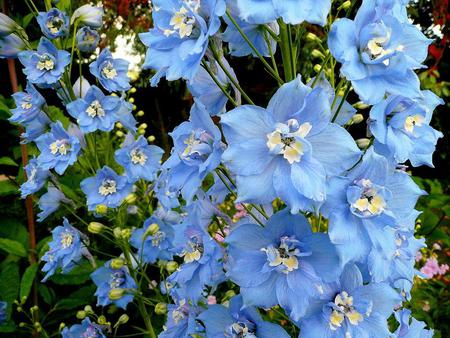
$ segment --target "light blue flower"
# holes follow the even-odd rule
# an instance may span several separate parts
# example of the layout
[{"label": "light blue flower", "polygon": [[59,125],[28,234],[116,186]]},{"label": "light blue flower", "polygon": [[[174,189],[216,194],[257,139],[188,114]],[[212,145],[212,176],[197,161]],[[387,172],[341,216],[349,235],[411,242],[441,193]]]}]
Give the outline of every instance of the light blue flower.
[{"label": "light blue flower", "polygon": [[201,326],[196,322],[196,318],[202,310],[200,307],[194,306],[189,304],[186,300],[182,299],[183,300],[177,300],[175,304],[168,304],[168,310],[167,321],[164,326],[164,330],[158,335],[158,338],[191,338],[193,334],[200,333],[202,330]]},{"label": "light blue flower", "polygon": [[58,9],[57,8],[53,8],[46,12],[39,12],[36,18],[38,22],[42,32],[47,38],[51,39],[55,39],[67,35],[69,30],[69,17]]},{"label": "light blue flower", "polygon": [[96,77],[104,88],[110,92],[119,91],[126,91],[131,88],[130,79],[127,74],[128,72],[129,62],[123,59],[117,58],[113,58],[111,53],[107,47],[100,54],[96,60],[90,64],[89,68],[91,73]]},{"label": "light blue flower", "polygon": [[103,334],[103,330],[101,326],[95,323],[91,322],[92,321],[88,317],[83,320],[81,324],[77,324],[73,325],[69,328],[70,327],[65,327],[61,333],[63,338],[78,338],[82,337],[97,338],[105,338],[107,337]]},{"label": "light blue flower", "polygon": [[66,203],[70,202],[61,191],[54,186],[50,184],[49,185],[46,193],[41,196],[38,203],[41,212],[37,214],[38,217],[37,222],[43,222],[47,217],[59,209],[60,203]]},{"label": "light blue flower", "polygon": [[[187,83],[188,88],[195,99],[203,104],[211,116],[215,116],[225,112],[228,99],[217,84],[214,81],[208,72],[201,66],[193,79]],[[215,62],[213,67],[211,67],[211,63],[207,62],[208,66],[210,66],[215,73],[216,78],[224,89],[225,88],[230,94],[231,85],[230,81],[222,69]],[[234,75],[234,72],[224,57],[221,61],[227,66],[229,71]]]},{"label": "light blue flower", "polygon": [[0,302],[0,324],[3,324],[7,319],[7,302],[1,301]]},{"label": "light blue flower", "polygon": [[395,305],[400,303],[401,299],[394,289],[383,283],[371,283],[364,285],[361,273],[355,265],[346,265],[339,282],[331,284],[325,288],[320,298],[309,307],[305,316],[299,324],[302,338],[329,338],[362,337],[385,338],[390,336],[387,324],[387,319],[391,314]]},{"label": "light blue flower", "polygon": [[[104,266],[99,268],[91,274],[91,278],[97,287],[95,294],[97,297],[97,306],[106,306],[110,304],[113,304],[125,310],[128,304],[133,301],[134,296],[134,292],[136,292],[137,286],[135,280],[130,275],[127,267],[123,266],[118,269],[111,268],[111,261],[107,261]],[[111,299],[109,296],[110,290],[121,289],[124,293],[122,297],[118,299]]]},{"label": "light blue flower", "polygon": [[130,240],[131,245],[138,250],[138,258],[146,263],[155,263],[158,259],[165,260],[171,260],[173,257],[173,247],[172,242],[174,235],[174,230],[171,224],[169,224],[154,216],[152,216],[145,221],[143,227],[138,229],[134,230]]},{"label": "light blue flower", "polygon": [[13,115],[8,120],[15,123],[21,123],[28,122],[34,119],[40,113],[42,108],[46,103],[44,98],[36,89],[31,83],[27,83],[26,90],[25,92],[18,92],[13,94],[12,96],[17,107],[11,110]]},{"label": "light blue flower", "polygon": [[312,210],[312,203],[324,201],[326,197],[326,177],[337,175],[352,167],[359,158],[360,152],[350,134],[337,124],[330,123],[331,115],[329,100],[326,92],[318,87],[313,89],[304,85],[299,78],[285,84],[275,93],[266,109],[249,105],[240,106],[220,117],[228,147],[223,155],[223,160],[236,176],[238,192],[238,202],[267,203],[278,197],[287,203],[293,213],[303,210]]},{"label": "light blue flower", "polygon": [[47,39],[43,37],[40,41],[36,51],[23,51],[19,53],[19,59],[24,66],[23,72],[26,75],[29,82],[43,86],[53,85],[60,79],[65,70],[65,68],[70,62],[70,55],[67,51],[59,50]]},{"label": "light blue flower", "polygon": [[136,128],[137,130],[136,126],[137,122],[132,113],[133,107],[133,106],[130,102],[126,101],[124,96],[122,96],[121,99],[121,104],[116,114],[119,121],[124,127],[126,129],[135,134]]},{"label": "light blue flower", "polygon": [[22,139],[21,143],[28,143],[34,141],[46,132],[51,121],[45,113],[39,112],[36,117],[28,122],[24,122],[21,124],[25,127],[25,132],[21,134],[21,139]]},{"label": "light blue flower", "polygon": [[42,261],[46,262],[42,269],[46,274],[42,281],[44,282],[55,273],[58,268],[61,268],[63,274],[70,272],[80,261],[83,255],[87,255],[87,250],[85,246],[82,242],[82,234],[68,222],[68,220],[64,217],[62,226],[58,226],[52,230],[52,241],[48,242],[49,249],[42,258]]},{"label": "light blue flower", "polygon": [[154,191],[159,202],[163,207],[169,210],[180,206],[179,198],[180,194],[179,190],[175,187],[170,186],[169,181],[168,169],[163,169],[158,177],[154,183]]},{"label": "light blue flower", "polygon": [[60,121],[51,124],[51,131],[40,136],[35,141],[37,146],[41,152],[37,159],[39,166],[45,170],[54,169],[61,176],[69,166],[74,164],[77,160],[77,156],[80,150],[80,143],[77,137],[68,133],[63,127]]},{"label": "light blue flower", "polygon": [[303,215],[292,215],[286,209],[271,216],[264,228],[254,224],[242,224],[232,231],[225,241],[228,245],[228,253],[227,276],[234,282],[239,285],[245,306],[256,306],[268,308],[279,304],[294,320],[298,320],[304,313],[306,308],[313,298],[318,297],[322,291],[324,283],[336,281],[341,272],[340,262],[336,249],[326,234],[322,233],[312,233],[311,226]]},{"label": "light blue flower", "polygon": [[220,18],[225,12],[225,0],[188,1],[180,0],[154,0],[152,14],[154,27],[149,32],[140,34],[139,37],[148,49],[143,67],[157,71],[151,81],[152,86],[156,86],[163,75],[170,81],[182,78],[190,81],[195,77],[207,48],[210,37],[216,33],[220,27]]},{"label": "light blue flower", "polygon": [[[239,18],[239,12],[236,3],[237,0],[228,1],[228,6],[234,19],[240,28],[245,34],[252,44],[261,55],[268,57],[271,55],[270,51],[275,54],[277,46],[276,42],[273,38],[267,31],[267,28],[271,30],[278,35],[279,31],[279,27],[276,21],[269,23],[266,29],[266,25],[260,24],[252,24],[240,19]],[[257,55],[245,40],[235,26],[227,16],[223,17],[227,24],[227,28],[222,35],[223,40],[228,43],[230,54],[238,57],[250,55],[257,57]],[[270,50],[267,42],[268,40],[270,43]]]},{"label": "light blue flower", "polygon": [[[323,215],[329,218],[329,234],[331,239],[337,246],[344,262],[354,260],[363,262],[367,256],[373,244],[379,241],[393,242],[393,238],[389,238],[389,233],[383,230],[386,226],[395,227],[400,224],[412,214],[418,198],[424,193],[414,182],[408,174],[400,170],[396,170],[387,159],[377,154],[370,148],[366,153],[361,163],[349,172],[346,177],[335,177],[330,179],[328,189],[328,198],[320,210]],[[384,240],[380,240],[381,236],[388,236]]]},{"label": "light blue flower", "polygon": [[81,52],[86,53],[90,53],[94,52],[97,47],[100,40],[100,36],[98,32],[97,31],[86,26],[79,29],[76,35],[76,39],[77,47]]},{"label": "light blue flower", "polygon": [[40,190],[45,184],[51,173],[47,170],[43,170],[38,164],[36,159],[32,158],[26,166],[24,167],[27,179],[27,181],[22,184],[20,188],[21,194],[21,198],[25,198],[30,195]]},{"label": "light blue flower", "polygon": [[114,124],[119,120],[118,116],[118,112],[122,105],[121,98],[110,95],[106,96],[99,88],[93,85],[88,90],[85,96],[69,103],[66,107],[69,114],[76,119],[79,126],[82,132],[87,133],[93,132],[97,130],[106,131],[104,132],[110,131],[114,128]]},{"label": "light blue flower", "polygon": [[298,24],[304,21],[315,24],[325,25],[327,16],[330,10],[331,4],[331,0],[245,0],[236,0],[237,7],[239,11],[241,19],[254,24],[264,24],[272,22],[281,17],[285,23]]},{"label": "light blue flower", "polygon": [[101,28],[103,21],[104,10],[102,6],[94,6],[89,4],[85,4],[75,10],[71,18],[71,24],[74,24],[76,20],[80,24],[88,26],[91,28],[96,29]]},{"label": "light blue flower", "polygon": [[154,145],[149,145],[146,139],[142,135],[135,141],[133,135],[129,134],[122,145],[121,149],[116,150],[115,155],[116,162],[123,166],[125,169],[126,174],[131,182],[135,182],[139,179],[143,179],[149,181],[155,180],[157,173],[161,166],[160,163],[164,151],[160,148]]},{"label": "light blue flower", "polygon": [[353,87],[363,101],[370,104],[374,104],[380,102],[386,94],[401,95],[412,98],[421,96],[419,79],[413,70],[420,68],[427,55],[428,47],[432,40],[426,38],[418,28],[406,21],[400,21],[389,7],[379,7],[374,0],[364,0],[356,16],[354,21],[345,18],[335,21],[330,32],[328,39],[329,48],[333,56],[342,64],[341,73],[351,82]]},{"label": "light blue flower", "polygon": [[24,42],[20,37],[15,34],[11,34],[3,38],[0,38],[0,58],[17,58],[20,52],[26,50],[26,46]]},{"label": "light blue flower", "polygon": [[163,169],[169,169],[168,174],[168,179],[170,187],[180,190],[187,203],[191,201],[205,177],[215,169],[219,165],[224,146],[221,140],[221,134],[219,129],[213,122],[206,109],[200,102],[195,102],[191,109],[190,120],[182,123],[170,134],[173,139],[174,145],[171,155],[163,165]]},{"label": "light blue flower", "polygon": [[20,27],[15,21],[5,14],[4,13],[0,13],[0,38],[1,38],[5,37],[18,30]]},{"label": "light blue flower", "polygon": [[444,136],[442,133],[432,128],[429,124],[432,117],[433,111],[438,105],[444,104],[444,101],[439,98],[430,91],[422,91],[423,98],[414,100],[398,95],[394,96],[390,96],[385,100],[372,107],[370,114],[369,126],[371,133],[375,136],[374,149],[379,153],[398,163],[403,163],[409,160],[413,166],[427,165],[433,167],[432,160],[432,156],[438,139]]},{"label": "light blue flower", "polygon": [[97,171],[96,176],[87,178],[82,181],[80,185],[81,189],[85,194],[87,198],[87,206],[90,211],[95,210],[97,205],[106,205],[107,207],[114,208],[118,207],[126,196],[132,192],[132,185],[128,181],[127,177],[118,174],[112,169],[105,165],[103,168]]},{"label": "light blue flower", "polygon": [[184,259],[184,263],[173,273],[167,279],[167,284],[170,286],[168,291],[174,298],[191,300],[195,302],[202,298],[204,288],[208,286],[213,287],[217,285],[225,279],[222,263],[223,253],[221,248],[207,232],[196,225],[192,225],[187,223],[183,223],[174,227],[175,235],[173,244],[176,252]]},{"label": "light blue flower", "polygon": [[280,326],[263,320],[257,310],[253,307],[244,307],[241,295],[232,297],[228,307],[216,304],[208,307],[208,309],[201,313],[198,317],[203,323],[206,329],[206,333],[205,338],[245,337],[252,338],[289,338],[288,333]]},{"label": "light blue flower", "polygon": [[396,318],[400,325],[392,337],[399,338],[432,338],[435,332],[432,330],[425,329],[426,324],[423,322],[417,320],[411,316],[411,311],[407,309],[402,309],[394,313]]}]

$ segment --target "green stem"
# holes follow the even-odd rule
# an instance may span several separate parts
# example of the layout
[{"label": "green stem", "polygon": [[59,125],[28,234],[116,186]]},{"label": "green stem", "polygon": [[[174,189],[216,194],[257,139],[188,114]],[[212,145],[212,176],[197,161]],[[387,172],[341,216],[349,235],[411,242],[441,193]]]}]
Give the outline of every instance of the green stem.
[{"label": "green stem", "polygon": [[[270,39],[267,32],[270,30],[266,30],[264,33],[264,38],[268,47],[274,71],[279,78],[279,73],[277,64],[275,59],[275,55],[273,51],[271,46]],[[281,85],[282,83],[283,82],[279,83]]]},{"label": "green stem", "polygon": [[292,61],[291,49],[290,47],[291,43],[290,42],[291,40],[289,32],[288,27],[282,20],[278,20],[279,25],[280,29],[280,37],[281,41],[280,43],[280,47],[282,58],[286,82],[292,81],[295,75],[294,72]]},{"label": "green stem", "polygon": [[292,38],[292,34],[291,25],[289,24],[287,25],[288,33],[288,42],[290,54],[290,62],[292,66],[293,78],[295,78],[297,74],[296,60],[295,57],[296,53],[295,48],[293,45]]},{"label": "green stem", "polygon": [[[338,116],[339,113],[350,91],[351,87],[352,86],[348,85],[343,96],[341,101],[333,117],[331,122],[334,122]],[[336,93],[335,95],[337,95]]]},{"label": "green stem", "polygon": [[205,60],[202,60],[202,65],[203,67],[208,73],[216,84],[221,90],[223,93],[234,106],[237,107],[238,105],[236,102],[227,91],[224,87],[218,80],[215,75],[207,64]]},{"label": "green stem", "polygon": [[[71,53],[69,69],[69,79],[71,79],[72,69],[74,53],[75,49],[76,37],[78,22],[78,20],[76,20],[74,25],[73,32],[71,49]],[[82,61],[80,60],[79,60],[80,62]]]},{"label": "green stem", "polygon": [[330,59],[332,54],[328,53],[325,58],[321,66],[321,68],[315,78],[311,85],[311,88],[314,88],[315,84],[316,84],[320,77],[323,72],[326,65]]}]

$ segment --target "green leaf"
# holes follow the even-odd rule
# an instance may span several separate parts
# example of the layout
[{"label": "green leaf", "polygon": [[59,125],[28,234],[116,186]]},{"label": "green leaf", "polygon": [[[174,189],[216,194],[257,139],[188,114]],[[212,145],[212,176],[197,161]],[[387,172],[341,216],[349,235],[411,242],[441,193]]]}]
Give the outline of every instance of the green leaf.
[{"label": "green leaf", "polygon": [[18,167],[18,164],[12,159],[8,157],[1,157],[0,160],[0,165],[2,165],[13,166]]},{"label": "green leaf", "polygon": [[56,284],[65,285],[78,285],[84,283],[90,279],[90,274],[95,270],[88,262],[84,262],[78,266],[73,269],[72,271],[67,274],[57,274],[53,275],[50,279],[52,281]]},{"label": "green leaf", "polygon": [[13,254],[22,257],[26,257],[27,255],[27,251],[23,245],[20,242],[13,240],[5,238],[0,238],[0,249],[1,249],[11,254]]},{"label": "green leaf", "polygon": [[16,185],[12,182],[9,180],[1,180],[0,183],[0,196],[5,196],[9,195],[16,194],[18,193],[18,189]]},{"label": "green leaf", "polygon": [[9,323],[5,323],[1,325],[0,326],[0,332],[3,333],[8,333],[15,332],[17,329],[14,322],[7,322]]},{"label": "green leaf", "polygon": [[59,9],[68,13],[71,7],[71,0],[61,0],[57,3],[56,7]]},{"label": "green leaf", "polygon": [[29,24],[34,17],[34,14],[32,13],[27,14],[24,18],[23,16],[22,23],[22,28],[24,28],[25,29]]},{"label": "green leaf", "polygon": [[27,249],[29,245],[29,235],[26,227],[22,224],[20,220],[12,218],[3,219],[0,223],[0,238],[8,238],[20,242]]},{"label": "green leaf", "polygon": [[20,299],[25,298],[23,297],[28,298],[30,292],[37,272],[38,270],[38,264],[35,263],[27,268],[23,274],[20,286]]},{"label": "green leaf", "polygon": [[19,290],[20,277],[19,272],[19,265],[13,262],[10,262],[3,267],[0,273],[0,299],[8,303],[7,312],[7,319],[9,319],[11,314],[11,303],[18,298]]},{"label": "green leaf", "polygon": [[41,297],[45,303],[49,304],[47,305],[52,305],[54,301],[55,296],[54,291],[45,285],[40,283],[39,285],[38,283],[38,292]]},{"label": "green leaf", "polygon": [[64,127],[65,128],[67,128],[70,123],[70,119],[66,116],[64,115],[63,111],[59,108],[55,106],[49,106],[48,109],[48,114],[51,120],[55,122],[58,121],[60,121]]}]

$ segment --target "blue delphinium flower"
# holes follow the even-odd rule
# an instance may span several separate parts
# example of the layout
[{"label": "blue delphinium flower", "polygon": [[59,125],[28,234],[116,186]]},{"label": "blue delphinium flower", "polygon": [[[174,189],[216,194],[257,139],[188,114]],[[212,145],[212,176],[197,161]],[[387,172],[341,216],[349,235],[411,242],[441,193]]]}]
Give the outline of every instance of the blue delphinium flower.
[{"label": "blue delphinium flower", "polygon": [[203,323],[206,329],[206,338],[232,337],[265,338],[289,338],[288,333],[280,326],[263,320],[257,310],[253,307],[244,307],[241,294],[230,299],[229,307],[217,304],[208,306],[208,309],[201,313],[198,317]]},{"label": "blue delphinium flower", "polygon": [[170,210],[171,209],[176,208],[180,206],[179,197],[180,193],[178,189],[169,185],[169,177],[167,169],[163,169],[158,177],[154,183],[154,191],[159,202],[163,207]]},{"label": "blue delphinium flower", "polygon": [[420,68],[427,55],[428,47],[432,40],[426,38],[418,28],[407,21],[401,22],[388,7],[380,7],[372,0],[365,0],[359,10],[354,21],[344,18],[335,21],[328,37],[328,42],[331,53],[342,64],[341,73],[352,82],[353,87],[363,101],[370,104],[378,103],[383,99],[386,93],[405,96],[412,98],[421,96],[419,79],[413,70]]},{"label": "blue delphinium flower", "polygon": [[69,328],[70,327],[65,327],[61,333],[63,338],[79,338],[83,337],[92,338],[107,338],[104,334],[101,326],[95,323],[91,322],[92,321],[88,317],[83,320],[81,324],[77,324],[73,325]]},{"label": "blue delphinium flower", "polygon": [[42,32],[46,37],[50,39],[54,39],[65,36],[68,32],[69,26],[69,17],[58,9],[57,8],[53,8],[46,12],[39,12],[36,18],[38,22]]},{"label": "blue delphinium flower", "polygon": [[333,283],[324,288],[324,293],[308,308],[305,317],[300,321],[301,337],[307,338],[362,337],[385,338],[390,336],[387,324],[387,319],[391,314],[394,306],[401,302],[399,295],[388,285],[384,283],[371,283],[364,286],[361,273],[355,265],[346,265],[338,283]]},{"label": "blue delphinium flower", "polygon": [[0,324],[4,324],[2,323],[6,322],[7,316],[7,302],[1,301],[0,301]]},{"label": "blue delphinium flower", "polygon": [[106,96],[99,88],[93,85],[88,90],[85,96],[69,103],[66,107],[69,114],[76,119],[79,126],[82,132],[87,133],[93,132],[97,130],[106,131],[104,132],[111,131],[118,120],[117,114],[122,104],[120,97],[110,95]]},{"label": "blue delphinium flower", "polygon": [[101,52],[96,61],[92,62],[89,67],[91,72],[99,81],[104,88],[110,92],[117,91],[125,91],[131,88],[130,79],[127,74],[128,72],[129,62],[123,59],[117,58],[113,58],[111,52],[106,48]]},{"label": "blue delphinium flower", "polygon": [[77,137],[68,133],[63,127],[59,120],[51,125],[51,131],[41,136],[35,140],[37,146],[41,152],[37,159],[39,165],[43,169],[49,170],[54,168],[58,174],[62,175],[68,167],[77,161],[77,156],[80,150],[80,143]]},{"label": "blue delphinium flower", "polygon": [[28,122],[34,119],[41,111],[41,109],[46,102],[43,96],[36,89],[31,83],[27,83],[26,92],[18,92],[13,94],[12,96],[17,107],[11,110],[13,116],[8,120],[15,123],[21,123]]},{"label": "blue delphinium flower", "polygon": [[76,39],[77,47],[81,52],[86,53],[92,53],[97,47],[100,39],[100,35],[97,31],[86,26],[79,29],[76,35]]},{"label": "blue delphinium flower", "polygon": [[157,70],[151,81],[152,86],[156,86],[161,77],[165,76],[170,81],[181,78],[192,80],[197,72],[208,45],[208,39],[216,33],[220,27],[220,17],[225,13],[225,0],[219,0],[190,1],[178,0],[169,1],[163,0],[154,0],[152,14],[154,26],[149,32],[140,34],[139,37],[148,48],[145,61],[142,67]]},{"label": "blue delphinium flower", "polygon": [[313,233],[307,220],[301,215],[292,215],[286,209],[273,215],[268,221],[264,228],[254,224],[242,224],[232,231],[225,241],[228,245],[228,253],[227,276],[234,282],[239,285],[245,306],[258,306],[267,308],[280,304],[293,319],[297,320],[301,317],[312,298],[319,296],[322,291],[324,282],[334,282],[339,276],[341,271],[339,258],[336,249],[325,233]]},{"label": "blue delphinium flower", "polygon": [[137,122],[132,113],[133,107],[133,105],[129,102],[125,100],[124,96],[122,96],[121,99],[121,104],[116,114],[120,123],[128,130],[134,134],[137,128],[136,127]]},{"label": "blue delphinium flower", "polygon": [[169,224],[154,216],[152,216],[145,221],[143,227],[138,229],[134,230],[130,240],[131,245],[138,250],[138,258],[147,263],[155,263],[158,259],[167,260],[171,260],[173,257],[173,247],[172,242],[174,235],[174,230],[171,224]]},{"label": "blue delphinium flower", "polygon": [[176,304],[168,304],[168,310],[167,321],[164,326],[164,330],[158,336],[158,338],[190,338],[194,334],[200,333],[202,330],[201,326],[196,322],[196,318],[202,309],[199,307],[191,305],[183,299],[181,300],[176,300]]},{"label": "blue delphinium flower", "polygon": [[57,188],[49,183],[49,185],[46,193],[41,196],[38,203],[41,212],[37,214],[38,218],[37,221],[42,222],[50,215],[56,211],[59,207],[61,202],[64,203],[68,203],[70,200],[66,198],[64,194]]},{"label": "blue delphinium flower", "polygon": [[393,335],[388,336],[390,337],[397,338],[432,338],[435,332],[432,330],[425,329],[426,324],[423,322],[417,320],[411,316],[411,311],[408,309],[402,309],[394,313],[396,318],[400,325]]},{"label": "blue delphinium flower", "polygon": [[17,58],[20,52],[21,52],[27,49],[26,48],[25,42],[17,35],[15,34],[11,34],[3,38],[0,38],[0,59],[3,58]]},{"label": "blue delphinium flower", "polygon": [[172,274],[167,279],[167,283],[171,286],[169,291],[173,295],[177,295],[180,299],[184,298],[196,302],[201,298],[204,288],[208,286],[213,287],[223,281],[225,276],[223,270],[221,260],[223,256],[222,250],[206,231],[195,225],[186,223],[175,226],[175,235],[173,244],[177,253],[184,258],[184,263]]},{"label": "blue delphinium flower", "polygon": [[59,80],[64,72],[65,68],[70,62],[70,52],[59,50],[47,39],[43,37],[40,41],[36,51],[23,51],[19,53],[19,59],[24,66],[23,72],[26,75],[29,82],[43,86],[46,86],[54,84]]},{"label": "blue delphinium flower", "polygon": [[223,156],[224,161],[236,176],[238,191],[238,202],[269,203],[277,197],[283,199],[295,214],[300,210],[311,210],[313,202],[325,201],[326,193],[326,177],[339,174],[353,166],[360,156],[360,152],[350,134],[337,124],[331,123],[331,113],[327,93],[321,88],[312,89],[304,85],[299,78],[285,84],[275,93],[266,109],[249,105],[240,106],[220,117],[228,147]]},{"label": "blue delphinium flower", "polygon": [[253,24],[263,24],[275,21],[276,19],[281,17],[285,23],[298,24],[304,21],[315,24],[325,25],[327,16],[330,10],[331,4],[331,0],[288,0],[284,1],[274,0],[236,0],[241,19]]},{"label": "blue delphinium flower", "polygon": [[[332,177],[329,183],[328,198],[320,210],[323,215],[329,218],[329,234],[331,239],[337,246],[344,262],[351,260],[363,261],[367,256],[372,245],[372,241],[380,241],[378,236],[389,236],[389,232],[383,231],[384,226],[395,227],[404,219],[414,212],[414,207],[418,197],[424,193],[414,182],[408,174],[399,170],[395,170],[387,159],[377,154],[370,148],[366,153],[361,163],[348,173],[346,177]],[[392,242],[392,237],[385,240]]]},{"label": "blue delphinium flower", "polygon": [[80,185],[81,189],[86,195],[87,199],[88,210],[95,210],[97,205],[105,205],[112,208],[118,207],[126,196],[131,193],[132,187],[131,183],[129,183],[127,177],[118,174],[112,169],[105,165],[103,168],[97,171],[96,176],[87,178],[82,181]]},{"label": "blue delphinium flower", "polygon": [[205,177],[219,165],[224,146],[221,140],[221,134],[219,129],[213,122],[204,105],[199,102],[195,102],[191,109],[190,120],[182,123],[170,134],[174,141],[174,145],[171,155],[163,165],[163,169],[171,169],[168,171],[169,185],[181,191],[184,198],[189,204]]},{"label": "blue delphinium flower", "polygon": [[[269,23],[266,29],[266,25],[256,24],[251,24],[243,20],[239,19],[239,12],[236,3],[237,0],[231,0],[227,4],[234,19],[250,41],[259,53],[264,56],[269,57],[272,51],[275,55],[277,44],[271,35],[267,32],[267,28],[271,29],[276,34],[278,34],[279,30],[278,24],[275,22]],[[226,15],[224,19],[227,24],[227,27],[222,36],[223,40],[228,43],[230,54],[237,57],[251,55],[257,58],[257,55],[245,40],[242,35],[228,17]],[[267,41],[271,42],[269,47]]]},{"label": "blue delphinium flower", "polygon": [[[226,106],[228,99],[221,89],[215,82],[207,71],[202,66],[195,76],[193,80],[189,81],[187,84],[189,90],[195,99],[203,104],[211,116],[215,116],[225,112]],[[225,88],[229,93],[231,86],[230,81],[221,68],[214,64],[214,67],[211,67],[214,72],[214,69],[216,78],[223,88]],[[224,57],[222,61],[233,76],[234,72]],[[211,62],[207,62],[208,66],[211,66]]]},{"label": "blue delphinium flower", "polygon": [[42,269],[46,274],[42,281],[44,282],[55,273],[58,268],[61,268],[63,274],[70,272],[79,262],[83,255],[87,254],[87,250],[81,240],[83,235],[67,221],[64,217],[62,226],[58,226],[52,230],[52,241],[48,243],[49,249],[42,258],[42,261],[46,262]]},{"label": "blue delphinium flower", "polygon": [[28,143],[34,141],[46,132],[51,121],[47,115],[43,112],[39,112],[34,119],[30,120],[29,122],[25,122],[21,123],[25,129],[25,132],[21,134],[21,139],[22,139],[21,143]]},{"label": "blue delphinium flower", "polygon": [[384,155],[398,163],[403,163],[408,160],[415,166],[427,165],[433,167],[432,161],[432,157],[438,138],[443,137],[442,133],[434,129],[429,125],[434,109],[439,105],[445,103],[430,91],[423,91],[423,99],[418,99],[414,100],[398,95],[394,96],[390,96],[385,100],[372,107],[370,114],[369,127],[371,132],[375,138],[374,147],[377,152]]},{"label": "blue delphinium flower", "polygon": [[[98,306],[106,306],[110,304],[114,304],[118,307],[125,309],[129,303],[133,301],[134,296],[133,292],[137,287],[135,280],[130,275],[127,267],[126,266],[116,269],[111,266],[111,261],[107,261],[104,266],[99,268],[91,274],[91,278],[97,287],[96,293]],[[111,299],[109,296],[111,290],[116,290],[118,289],[124,292],[122,297],[118,299]]]},{"label": "blue delphinium flower", "polygon": [[103,6],[94,6],[89,4],[85,4],[75,10],[71,18],[71,25],[76,21],[80,24],[88,26],[94,29],[98,29],[102,26],[103,22],[103,18],[104,12]]},{"label": "blue delphinium flower", "polygon": [[140,179],[144,179],[148,181],[153,181],[156,177],[157,172],[161,167],[160,162],[164,151],[157,146],[148,144],[147,140],[142,135],[135,141],[133,135],[129,134],[122,145],[121,149],[117,150],[115,153],[116,162],[123,166],[130,181],[134,182]]},{"label": "blue delphinium flower", "polygon": [[47,170],[43,170],[38,164],[37,160],[34,158],[29,161],[29,162],[24,168],[26,173],[27,181],[22,184],[20,188],[21,194],[21,198],[25,198],[29,195],[34,193],[40,190],[45,184],[51,173]]}]

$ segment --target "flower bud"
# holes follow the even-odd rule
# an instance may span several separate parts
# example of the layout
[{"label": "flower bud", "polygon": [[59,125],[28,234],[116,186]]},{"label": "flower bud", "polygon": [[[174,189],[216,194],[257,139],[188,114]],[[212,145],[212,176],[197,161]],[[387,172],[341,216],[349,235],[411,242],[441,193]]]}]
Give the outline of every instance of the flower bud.
[{"label": "flower bud", "polygon": [[306,36],[307,41],[314,42],[321,42],[320,38],[318,36],[311,32],[308,32]]},{"label": "flower bud", "polygon": [[166,265],[165,267],[169,274],[170,273],[171,273],[177,270],[178,266],[178,263],[174,261],[169,261]]},{"label": "flower bud", "polygon": [[151,224],[150,224],[146,231],[143,237],[152,236],[159,231],[160,228],[158,224],[157,223],[153,223]]},{"label": "flower bud", "polygon": [[[125,290],[120,288],[113,288],[115,289],[111,289],[108,294],[109,299],[114,300],[118,300],[124,296]],[[99,318],[100,320],[100,317]]]},{"label": "flower bud", "polygon": [[0,12],[0,37],[5,37],[19,29],[20,29],[20,26],[12,19],[8,16]]},{"label": "flower bud", "polygon": [[80,51],[84,53],[90,53],[94,52],[97,47],[100,40],[100,37],[98,32],[88,27],[83,27],[77,32],[76,37],[77,46]]},{"label": "flower bud", "polygon": [[349,9],[351,6],[351,1],[348,0],[344,2],[340,7],[345,10]]},{"label": "flower bud", "polygon": [[236,295],[234,291],[232,290],[228,290],[225,294],[222,300],[222,301],[231,299],[233,297]]},{"label": "flower bud", "polygon": [[119,122],[118,121],[115,125],[116,128],[121,129],[123,128],[123,125]]},{"label": "flower bud", "polygon": [[85,318],[86,318],[87,315],[85,311],[81,310],[79,310],[78,312],[77,310],[76,317],[76,318],[81,320]]},{"label": "flower bud", "polygon": [[312,56],[318,58],[325,59],[325,55],[320,51],[316,49],[314,49],[311,53]]},{"label": "flower bud", "polygon": [[354,104],[353,103],[353,107],[357,108],[355,109],[361,109],[359,110],[366,109],[369,107],[370,107],[370,106],[366,104],[361,101],[358,102]]},{"label": "flower bud", "polygon": [[108,207],[106,205],[100,204],[98,205],[96,205],[95,210],[96,213],[102,215],[106,214],[108,210]]},{"label": "flower bud", "polygon": [[122,239],[122,228],[118,227],[115,227],[113,230],[113,234],[116,239]]},{"label": "flower bud", "polygon": [[84,308],[84,311],[88,314],[93,314],[94,312],[91,306],[90,305],[86,305]]},{"label": "flower bud", "polygon": [[320,72],[322,68],[322,66],[318,64],[315,64],[313,68],[316,73],[320,73]]},{"label": "flower bud", "polygon": [[362,122],[363,122],[364,118],[365,117],[361,114],[356,114],[352,116],[351,120],[352,124],[358,124]]},{"label": "flower bud", "polygon": [[128,101],[130,103],[134,103],[135,101],[136,100],[132,97],[130,97]]},{"label": "flower bud", "polygon": [[128,91],[131,93],[136,93],[137,91],[138,90],[134,87],[133,87]]},{"label": "flower bud", "polygon": [[119,130],[120,131],[116,131],[116,136],[121,137],[125,136],[124,135],[124,133],[123,132]]},{"label": "flower bud", "polygon": [[136,114],[139,118],[140,117],[144,116],[144,114],[145,114],[143,110],[138,111]]},{"label": "flower bud", "polygon": [[110,265],[112,269],[119,269],[123,267],[125,263],[123,259],[121,258],[116,258],[111,261]]},{"label": "flower bud", "polygon": [[103,18],[104,12],[103,7],[99,7],[86,4],[76,9],[73,14],[71,20],[72,25],[76,19],[80,23],[95,29],[101,28],[103,22]]},{"label": "flower bud", "polygon": [[149,126],[145,123],[143,123],[137,128],[141,129],[145,129]]},{"label": "flower bud", "polygon": [[39,307],[35,305],[34,307],[33,305],[30,309],[30,313],[31,311],[32,313],[38,311],[39,309]]},{"label": "flower bud", "polygon": [[144,130],[146,129],[138,129],[137,133],[138,131],[138,134],[143,135],[144,135],[146,131]]},{"label": "flower bud", "polygon": [[97,320],[97,323],[101,325],[105,325],[107,322],[107,320],[105,316],[104,315],[100,315]]},{"label": "flower bud", "polygon": [[154,135],[151,135],[147,138],[149,142],[154,142],[156,138],[155,137]]},{"label": "flower bud", "polygon": [[131,237],[132,233],[131,229],[127,229],[129,228],[125,229],[122,229],[121,232],[121,238],[126,239],[124,240],[128,240]]},{"label": "flower bud", "polygon": [[25,44],[21,38],[15,34],[10,34],[4,38],[0,38],[0,58],[17,58],[18,54],[22,51],[26,49],[26,45]]},{"label": "flower bud", "polygon": [[167,313],[167,304],[165,303],[159,302],[161,303],[157,303],[155,307],[155,313],[158,315],[163,315]]},{"label": "flower bud", "polygon": [[126,314],[122,314],[117,321],[115,325],[116,326],[120,325],[125,324],[129,321],[129,316]]},{"label": "flower bud", "polygon": [[59,326],[59,331],[62,331],[65,327],[66,326],[64,322],[61,322]]},{"label": "flower bud", "polygon": [[88,226],[88,230],[90,233],[97,234],[101,233],[105,226],[101,223],[97,222],[90,222]]},{"label": "flower bud", "polygon": [[367,138],[363,138],[356,140],[356,142],[357,146],[361,149],[365,149],[369,146],[370,142],[371,141]]},{"label": "flower bud", "polygon": [[26,323],[22,322],[20,322],[19,325],[19,327],[25,327],[26,325]]},{"label": "flower bud", "polygon": [[127,204],[131,204],[135,203],[137,198],[135,194],[131,193],[132,194],[127,195],[124,200]]}]

